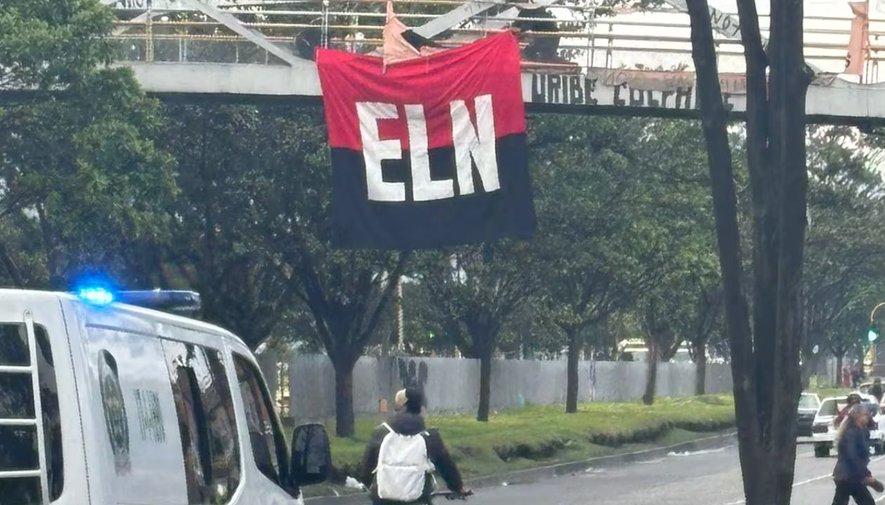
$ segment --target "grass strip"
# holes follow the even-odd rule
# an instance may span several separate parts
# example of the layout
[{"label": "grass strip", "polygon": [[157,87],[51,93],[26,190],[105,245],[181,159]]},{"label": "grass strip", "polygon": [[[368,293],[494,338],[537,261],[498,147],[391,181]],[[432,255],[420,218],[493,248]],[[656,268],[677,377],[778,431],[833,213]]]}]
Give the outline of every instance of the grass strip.
[{"label": "grass strip", "polygon": [[[580,405],[577,414],[565,414],[562,406],[534,406],[495,413],[487,424],[478,422],[470,415],[451,415],[429,416],[427,425],[438,429],[466,478],[480,477],[533,467],[573,461],[679,443],[702,437],[706,432],[722,430],[734,425],[734,409],[732,397],[725,395],[706,395],[686,398],[660,398],[651,406],[635,403],[612,403],[594,402]],[[372,431],[381,421],[377,419],[359,419],[354,438],[332,438],[332,453],[335,466],[350,475],[356,475],[363,451]]]}]

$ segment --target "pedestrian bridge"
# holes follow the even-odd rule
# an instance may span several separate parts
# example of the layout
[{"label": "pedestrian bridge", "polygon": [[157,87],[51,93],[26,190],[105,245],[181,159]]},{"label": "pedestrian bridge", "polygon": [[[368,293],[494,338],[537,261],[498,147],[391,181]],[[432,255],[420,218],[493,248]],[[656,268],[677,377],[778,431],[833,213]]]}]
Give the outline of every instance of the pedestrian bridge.
[{"label": "pedestrian bridge", "polygon": [[[265,99],[316,100],[322,96],[316,69],[309,57],[318,44],[366,53],[379,47],[386,0],[241,0],[226,2],[215,0],[103,0],[115,8],[119,18],[113,37],[121,43],[121,64],[131,68],[147,92],[161,96],[198,96],[239,100]],[[550,0],[535,0],[535,4],[550,4],[545,12],[523,11],[498,0],[399,0],[394,3],[399,17],[417,33],[446,46],[456,46],[516,23],[523,27],[523,47],[554,48],[554,57],[524,63],[523,94],[529,110],[657,116],[695,116],[698,108],[690,51],[690,27],[683,0],[666,0],[670,7],[640,12],[603,9],[592,0],[581,6],[556,5]],[[852,17],[846,4],[835,2],[823,10],[806,5],[805,38],[807,62],[818,73],[808,92],[806,110],[812,122],[872,125],[885,123],[885,83],[879,80],[880,36],[885,36],[885,16],[873,10],[870,22],[870,50],[862,75],[839,75],[844,69]],[[737,118],[745,108],[745,85],[737,16],[729,13],[727,2],[720,9],[712,8],[724,101]],[[764,36],[767,32],[767,15],[760,16]]]}]

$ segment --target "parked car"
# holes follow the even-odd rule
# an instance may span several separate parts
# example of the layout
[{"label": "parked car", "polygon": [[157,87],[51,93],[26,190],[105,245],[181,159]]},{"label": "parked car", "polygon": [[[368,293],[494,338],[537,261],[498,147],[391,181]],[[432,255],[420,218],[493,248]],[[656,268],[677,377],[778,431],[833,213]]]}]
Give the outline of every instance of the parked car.
[{"label": "parked car", "polygon": [[245,505],[302,504],[300,487],[326,479],[331,467],[327,435],[320,424],[296,427],[290,453],[268,390],[254,356],[238,337],[214,325],[149,309],[113,302],[113,294],[99,290],[83,291],[80,298],[72,294],[0,289],[0,456],[0,503],[51,503],[58,505],[106,505],[124,503],[219,503]]},{"label": "parked car", "polygon": [[803,392],[800,397],[797,415],[797,443],[804,444],[813,443],[812,432],[812,426],[816,415],[820,407],[821,403],[818,395],[813,393],[807,393]]},{"label": "parked car", "polygon": [[[847,396],[840,397],[830,397],[823,400],[812,424],[812,435],[815,457],[828,457],[833,446],[837,429],[834,422],[838,414],[847,404]],[[874,397],[866,394],[858,393],[861,397],[862,404],[868,407],[872,416],[874,425],[870,431],[870,443],[876,454],[882,454],[885,450],[885,431],[879,429],[880,423],[885,422],[885,418],[881,414],[881,410]]]}]

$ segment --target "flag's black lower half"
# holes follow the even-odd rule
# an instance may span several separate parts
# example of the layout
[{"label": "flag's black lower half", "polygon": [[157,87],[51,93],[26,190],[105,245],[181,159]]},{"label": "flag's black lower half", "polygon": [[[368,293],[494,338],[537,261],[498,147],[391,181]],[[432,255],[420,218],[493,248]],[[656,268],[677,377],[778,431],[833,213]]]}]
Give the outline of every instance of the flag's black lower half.
[{"label": "flag's black lower half", "polygon": [[500,189],[486,193],[473,166],[474,194],[459,195],[453,147],[436,148],[429,151],[431,178],[435,180],[454,179],[455,196],[447,199],[415,202],[412,197],[409,152],[403,152],[401,159],[381,162],[384,182],[404,182],[406,190],[406,202],[380,202],[368,200],[364,157],[362,151],[335,147],[331,150],[333,174],[333,211],[334,241],[337,246],[352,248],[397,249],[432,248],[494,240],[505,237],[529,238],[535,229],[535,218],[530,180],[527,168],[525,133],[498,137],[496,145]]}]

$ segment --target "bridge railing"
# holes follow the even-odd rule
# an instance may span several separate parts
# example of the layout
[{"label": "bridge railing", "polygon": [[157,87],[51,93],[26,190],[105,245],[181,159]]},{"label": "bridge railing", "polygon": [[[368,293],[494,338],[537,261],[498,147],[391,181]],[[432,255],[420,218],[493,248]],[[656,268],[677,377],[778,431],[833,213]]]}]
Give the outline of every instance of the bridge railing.
[{"label": "bridge railing", "polygon": [[[536,30],[523,32],[520,37],[524,46],[555,38],[557,51],[552,65],[574,68],[640,68],[670,70],[691,68],[690,26],[684,13],[661,12],[651,16],[642,14],[607,16],[586,7],[556,6],[551,8],[556,19],[495,16],[496,21],[551,24],[555,31]],[[179,12],[145,17],[121,16],[114,38],[120,42],[120,58],[125,61],[243,63],[276,65],[284,62],[235,33],[219,22],[200,14]],[[298,38],[311,31],[320,33],[329,46],[357,52],[369,52],[379,48],[385,16],[383,9],[386,0],[359,0],[359,9],[333,0],[325,3],[315,1],[293,2],[262,3],[260,8],[239,4],[226,10],[238,17],[242,25],[263,34],[268,40],[297,54],[299,50]],[[851,19],[844,17],[807,17],[805,53],[808,60],[825,72],[839,73],[844,67]],[[417,26],[460,4],[459,0],[411,0],[397,2],[398,16],[410,25]],[[885,20],[872,20],[870,29],[871,47],[862,82],[879,82],[879,63],[885,47]],[[479,15],[462,27],[448,30],[438,44],[457,47],[491,31],[482,27],[494,16]],[[717,35],[716,42],[722,71],[741,71],[743,67],[743,50],[739,41]],[[762,30],[767,32],[767,19],[762,17]]]}]

